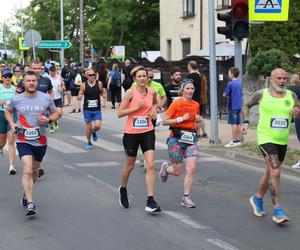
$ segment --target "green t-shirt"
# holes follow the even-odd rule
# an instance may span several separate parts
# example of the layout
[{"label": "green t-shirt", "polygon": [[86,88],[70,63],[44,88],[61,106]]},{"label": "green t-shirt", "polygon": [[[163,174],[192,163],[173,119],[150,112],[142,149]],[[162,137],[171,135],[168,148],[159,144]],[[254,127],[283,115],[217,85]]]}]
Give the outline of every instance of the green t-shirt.
[{"label": "green t-shirt", "polygon": [[[12,84],[10,88],[5,88],[1,83],[0,85],[0,100],[3,101],[10,101],[15,94],[15,88]],[[0,111],[4,111],[6,105],[1,105],[0,107]]]},{"label": "green t-shirt", "polygon": [[281,98],[275,98],[270,94],[268,89],[263,89],[263,96],[259,104],[259,120],[257,128],[257,135],[258,145],[268,143],[272,143],[282,145],[287,145],[290,130],[290,126],[292,118],[291,112],[294,107],[295,103],[291,91],[286,90],[286,95]]},{"label": "green t-shirt", "polygon": [[[159,95],[157,96],[162,97],[166,96],[166,94],[164,89],[162,85],[162,84],[159,83],[155,81],[151,81],[151,83],[147,85],[149,87],[155,90],[155,92]],[[134,82],[131,87],[135,87],[136,86],[136,82]]]}]

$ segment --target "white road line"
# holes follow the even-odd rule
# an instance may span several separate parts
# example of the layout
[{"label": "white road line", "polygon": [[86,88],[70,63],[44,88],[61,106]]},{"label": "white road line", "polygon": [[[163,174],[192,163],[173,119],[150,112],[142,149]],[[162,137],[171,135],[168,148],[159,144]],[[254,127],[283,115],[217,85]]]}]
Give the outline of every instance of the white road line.
[{"label": "white road line", "polygon": [[192,228],[197,229],[206,229],[204,230],[210,229],[210,228],[206,226],[192,220],[189,216],[179,213],[172,211],[162,211],[166,214],[182,223]]},{"label": "white road line", "polygon": [[[97,140],[99,141],[93,142],[93,145],[104,149],[113,152],[121,152],[125,149],[122,148],[124,147],[119,144],[113,143],[109,141],[105,140],[101,138]],[[86,142],[86,137],[84,136],[72,136],[72,137],[81,141]]]},{"label": "white road line", "polygon": [[67,165],[64,165],[65,168],[72,169],[72,170],[76,169],[76,168],[72,166],[65,164]]},{"label": "white road line", "polygon": [[118,192],[117,188],[105,182],[104,182],[97,178],[91,175],[87,174],[86,177],[94,180],[98,183],[105,186],[107,188],[111,190],[115,193],[119,193]]},{"label": "white road line", "polygon": [[121,164],[117,162],[109,161],[107,162],[95,162],[79,163],[75,163],[76,166],[81,167],[107,167],[120,166]]},{"label": "white road line", "polygon": [[216,162],[225,161],[219,158],[209,157],[205,157],[203,158],[201,157],[196,161],[201,162]]},{"label": "white road line", "polygon": [[87,151],[78,147],[72,145],[56,139],[51,137],[48,137],[48,146],[60,152],[65,153],[86,153]]},{"label": "white road line", "polygon": [[206,241],[214,245],[215,246],[219,247],[220,249],[229,250],[239,250],[239,249],[226,242],[219,239],[206,239]]}]

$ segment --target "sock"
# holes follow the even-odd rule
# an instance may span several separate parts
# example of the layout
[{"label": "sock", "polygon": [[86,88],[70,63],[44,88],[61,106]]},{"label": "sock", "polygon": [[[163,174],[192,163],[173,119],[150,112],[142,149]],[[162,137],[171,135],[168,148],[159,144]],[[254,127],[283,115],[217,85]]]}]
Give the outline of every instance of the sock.
[{"label": "sock", "polygon": [[190,195],[188,194],[184,194],[184,197],[188,197]]},{"label": "sock", "polygon": [[148,196],[148,200],[153,200],[153,196]]}]

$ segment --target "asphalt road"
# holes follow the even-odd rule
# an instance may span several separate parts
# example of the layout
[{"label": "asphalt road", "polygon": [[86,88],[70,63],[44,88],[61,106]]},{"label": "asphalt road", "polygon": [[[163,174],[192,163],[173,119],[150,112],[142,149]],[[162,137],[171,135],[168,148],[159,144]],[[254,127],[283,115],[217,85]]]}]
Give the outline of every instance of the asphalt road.
[{"label": "asphalt road", "polygon": [[[45,176],[36,185],[34,196],[39,215],[31,219],[24,215],[24,209],[20,204],[21,193],[20,176],[21,166],[17,159],[18,175],[8,176],[6,159],[1,159],[0,178],[0,249],[10,250],[23,249],[39,250],[68,249],[99,249],[108,250],[124,249],[128,250],[153,249],[168,249],[172,250],[191,249],[224,249],[228,250],[239,249],[268,249],[273,250],[280,249],[299,250],[300,218],[300,178],[294,174],[288,173],[282,177],[282,206],[292,221],[282,226],[275,225],[271,219],[271,201],[267,194],[265,201],[266,210],[270,213],[264,218],[254,218],[248,199],[255,190],[264,169],[208,155],[202,154],[198,162],[197,177],[192,192],[192,199],[197,204],[196,208],[190,209],[179,206],[183,190],[183,177],[170,177],[166,184],[160,183],[157,177],[156,198],[164,212],[155,216],[147,214],[144,210],[146,204],[145,177],[144,170],[137,166],[130,179],[128,187],[131,203],[130,209],[122,209],[118,203],[117,189],[120,181],[121,165],[124,157],[121,143],[122,123],[111,126],[106,125],[102,128],[99,143],[93,150],[87,151],[84,147],[84,123],[69,116],[62,119],[60,131],[50,135],[48,151],[43,165],[46,171]],[[162,141],[158,144],[157,157],[157,171],[163,159],[167,159],[167,152]]]}]

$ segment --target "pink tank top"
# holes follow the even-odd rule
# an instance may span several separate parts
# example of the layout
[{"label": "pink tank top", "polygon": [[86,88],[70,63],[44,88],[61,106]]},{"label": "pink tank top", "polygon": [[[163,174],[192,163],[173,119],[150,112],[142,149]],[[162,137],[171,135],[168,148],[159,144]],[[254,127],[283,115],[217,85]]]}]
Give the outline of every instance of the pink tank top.
[{"label": "pink tank top", "polygon": [[137,134],[144,133],[150,131],[154,129],[151,119],[151,113],[153,105],[153,90],[149,88],[147,88],[147,93],[146,95],[142,95],[142,94],[138,92],[137,88],[132,88],[133,94],[131,101],[128,106],[128,108],[132,108],[136,106],[141,100],[145,100],[146,102],[140,109],[135,112],[128,115],[128,118],[125,127],[125,133],[132,134]]}]

